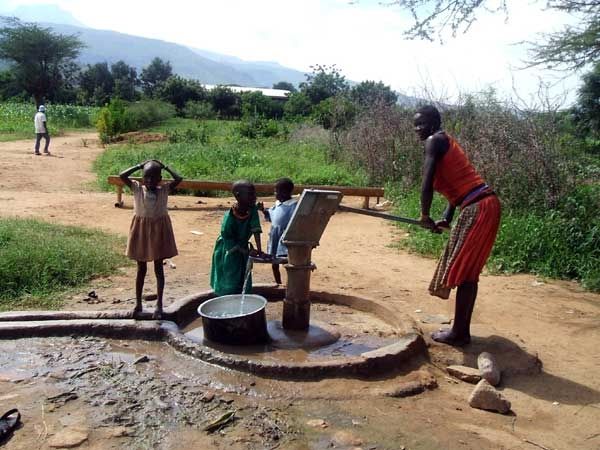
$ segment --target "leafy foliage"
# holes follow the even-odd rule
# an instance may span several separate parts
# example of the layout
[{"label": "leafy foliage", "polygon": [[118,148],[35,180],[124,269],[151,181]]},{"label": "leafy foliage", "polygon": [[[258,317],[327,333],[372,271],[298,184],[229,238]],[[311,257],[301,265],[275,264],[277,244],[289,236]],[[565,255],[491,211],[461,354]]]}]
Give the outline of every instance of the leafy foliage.
[{"label": "leafy foliage", "polygon": [[205,88],[198,82],[194,80],[185,79],[177,75],[171,76],[161,84],[158,87],[155,91],[155,96],[160,99],[175,105],[178,111],[182,112],[187,102],[194,101],[202,101],[208,99],[208,94]]},{"label": "leafy foliage", "polygon": [[301,92],[297,92],[291,94],[286,102],[284,106],[284,117],[288,120],[298,120],[309,115],[312,110],[312,104],[309,97],[305,93]]},{"label": "leafy foliage", "polygon": [[213,105],[213,109],[217,112],[219,118],[236,118],[240,116],[241,112],[241,99],[240,95],[234,92],[229,88],[225,86],[218,86],[210,91],[210,99]]},{"label": "leafy foliage", "polygon": [[600,139],[600,62],[597,63],[592,71],[584,75],[582,81],[583,81],[578,93],[578,103],[575,109],[577,121],[585,136],[589,134],[591,138]]},{"label": "leafy foliage", "polygon": [[134,101],[138,97],[136,89],[139,84],[136,68],[127,65],[122,59],[111,66],[111,73],[114,80],[114,95],[119,98],[126,101]]},{"label": "leafy foliage", "polygon": [[241,95],[242,117],[257,116],[272,118],[281,118],[283,114],[283,105],[279,102],[272,99],[262,94],[262,92],[246,92]]},{"label": "leafy foliage", "polygon": [[291,83],[289,82],[283,81],[279,81],[281,82],[274,83],[272,88],[274,89],[287,90],[291,92],[292,93],[297,91],[296,87]]},{"label": "leafy foliage", "polygon": [[540,44],[535,43],[531,44],[531,51],[532,65],[545,65],[551,67],[568,67],[574,69],[578,69],[600,60],[600,0],[590,0],[586,1],[574,0],[551,0],[547,3],[549,8],[565,11],[573,15],[580,15],[579,22],[576,26],[567,26],[562,30],[544,36],[544,42]]},{"label": "leafy foliage", "polygon": [[211,119],[215,118],[216,114],[214,110],[211,102],[207,100],[203,101],[193,101],[189,100],[191,101],[186,102],[185,106],[183,110],[183,116],[187,118],[194,119]]},{"label": "leafy foliage", "polygon": [[58,34],[53,32],[48,28],[44,28],[32,23],[24,23],[15,18],[0,18],[4,25],[0,30],[0,59],[6,59],[13,63],[11,68],[20,87],[34,97],[37,105],[45,101],[51,101],[55,99],[58,92],[64,81],[64,74],[69,65],[78,55],[83,45],[77,37]]},{"label": "leafy foliage", "polygon": [[81,72],[79,76],[79,84],[80,90],[79,97],[79,101],[84,104],[91,104],[97,106],[102,106],[108,104],[114,89],[114,79],[107,63],[97,63],[93,65],[88,65],[86,69]]},{"label": "leafy foliage", "polygon": [[157,88],[173,75],[171,65],[169,61],[164,62],[161,58],[155,57],[148,66],[143,69],[140,75],[140,78],[144,93],[149,97],[153,97]]},{"label": "leafy foliage", "polygon": [[348,91],[349,85],[339,69],[334,65],[316,65],[311,67],[312,73],[306,75],[306,81],[300,84],[300,91],[308,97],[313,105],[316,105],[327,98],[344,94]]},{"label": "leafy foliage", "polygon": [[104,143],[108,143],[120,134],[125,132],[143,129],[166,120],[174,116],[175,112],[174,107],[167,103],[156,100],[148,100],[129,104],[119,99],[115,98],[105,107],[100,110],[98,119],[96,125],[100,139]]},{"label": "leafy foliage", "polygon": [[398,98],[397,94],[392,91],[390,87],[385,85],[381,82],[370,81],[366,80],[352,87],[350,91],[350,98],[359,106],[363,108],[368,108],[378,104],[394,105],[396,103]]}]

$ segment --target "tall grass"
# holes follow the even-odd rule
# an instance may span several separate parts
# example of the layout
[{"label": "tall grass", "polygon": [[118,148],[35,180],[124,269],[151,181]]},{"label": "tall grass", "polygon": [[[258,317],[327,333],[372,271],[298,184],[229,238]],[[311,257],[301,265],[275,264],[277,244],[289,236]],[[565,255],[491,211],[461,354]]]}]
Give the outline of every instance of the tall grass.
[{"label": "tall grass", "polygon": [[236,134],[236,124],[222,121],[208,121],[206,127],[208,128],[206,142],[185,142],[142,145],[126,145],[110,147],[95,161],[94,168],[98,175],[98,182],[103,189],[110,189],[105,180],[107,176],[117,174],[124,169],[147,159],[159,159],[178,171],[184,178],[204,180],[220,180],[227,181],[245,178],[255,182],[271,182],[281,177],[289,177],[300,184],[367,185],[367,176],[363,170],[352,168],[349,164],[342,162],[332,163],[327,160],[327,144],[310,140],[294,141],[279,137],[254,139],[242,138]]},{"label": "tall grass", "polygon": [[97,231],[69,226],[62,226],[31,219],[0,219],[0,310],[47,307],[56,307],[60,305],[59,294],[67,289],[83,284],[96,276],[110,274],[118,267],[126,264],[127,260],[123,255],[124,239]]}]

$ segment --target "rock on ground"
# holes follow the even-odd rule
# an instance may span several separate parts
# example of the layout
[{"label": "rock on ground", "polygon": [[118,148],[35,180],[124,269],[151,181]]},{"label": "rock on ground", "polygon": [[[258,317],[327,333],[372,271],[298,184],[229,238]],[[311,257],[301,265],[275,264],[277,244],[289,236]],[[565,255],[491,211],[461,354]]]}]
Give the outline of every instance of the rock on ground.
[{"label": "rock on ground", "polygon": [[478,356],[477,363],[482,378],[486,380],[493,386],[497,386],[500,382],[501,376],[501,372],[498,364],[495,358],[491,353],[487,352],[483,352]]},{"label": "rock on ground", "polygon": [[447,367],[447,372],[452,376],[468,383],[475,384],[479,382],[482,377],[479,370],[471,367],[459,365],[452,365]]},{"label": "rock on ground", "polygon": [[88,439],[88,430],[81,428],[74,428],[62,430],[57,433],[48,440],[49,447],[56,448],[72,448],[77,447]]},{"label": "rock on ground", "polygon": [[477,385],[469,397],[469,405],[474,408],[498,412],[504,414],[510,411],[511,407],[511,403],[498,391],[489,383],[483,378]]}]

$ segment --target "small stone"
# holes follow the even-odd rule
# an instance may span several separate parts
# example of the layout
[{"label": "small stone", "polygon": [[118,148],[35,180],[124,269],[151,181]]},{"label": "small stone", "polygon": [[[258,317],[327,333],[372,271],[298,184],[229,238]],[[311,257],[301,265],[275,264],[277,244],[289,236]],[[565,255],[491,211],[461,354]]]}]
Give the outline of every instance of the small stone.
[{"label": "small stone", "polygon": [[208,403],[210,402],[214,399],[215,395],[214,393],[206,393],[201,397],[200,401],[204,403]]},{"label": "small stone", "polygon": [[314,419],[307,421],[306,424],[311,427],[315,427],[326,428],[328,427],[328,425],[326,421],[322,419]]},{"label": "small stone", "polygon": [[88,430],[83,428],[73,428],[60,431],[49,439],[48,442],[49,447],[56,448],[74,448],[79,446],[88,439]]},{"label": "small stone", "polygon": [[474,368],[469,367],[460,365],[452,365],[447,367],[447,372],[452,376],[468,383],[477,384],[482,378],[479,370]]},{"label": "small stone", "polygon": [[362,445],[363,441],[359,438],[351,433],[346,431],[337,431],[333,436],[333,441],[337,444],[341,446],[352,446],[357,447]]},{"label": "small stone", "polygon": [[487,352],[483,352],[478,356],[477,363],[482,378],[488,381],[492,386],[496,386],[500,383],[501,375],[500,369],[497,362],[495,358],[491,353]]},{"label": "small stone", "polygon": [[404,383],[394,390],[390,392],[386,393],[386,395],[391,397],[400,398],[412,396],[417,395],[425,391],[425,386],[421,383],[417,381],[408,382]]},{"label": "small stone", "polygon": [[483,378],[477,385],[469,397],[469,405],[474,408],[495,411],[504,414],[510,411],[511,403],[498,391],[489,383]]},{"label": "small stone", "polygon": [[144,355],[136,359],[133,363],[135,365],[141,363],[149,362],[150,359],[149,358],[147,355]]}]

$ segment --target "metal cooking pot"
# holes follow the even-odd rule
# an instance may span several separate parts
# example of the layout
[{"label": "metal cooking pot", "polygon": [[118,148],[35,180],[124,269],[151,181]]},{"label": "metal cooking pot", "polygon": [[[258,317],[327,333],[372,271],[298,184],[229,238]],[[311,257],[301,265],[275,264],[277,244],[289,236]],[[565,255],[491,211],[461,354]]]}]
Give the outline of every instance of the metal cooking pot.
[{"label": "metal cooking pot", "polygon": [[267,300],[262,296],[251,294],[224,295],[207,301],[198,307],[198,312],[202,319],[204,337],[211,341],[224,344],[245,345],[266,343],[269,339],[267,328],[265,310]]}]

